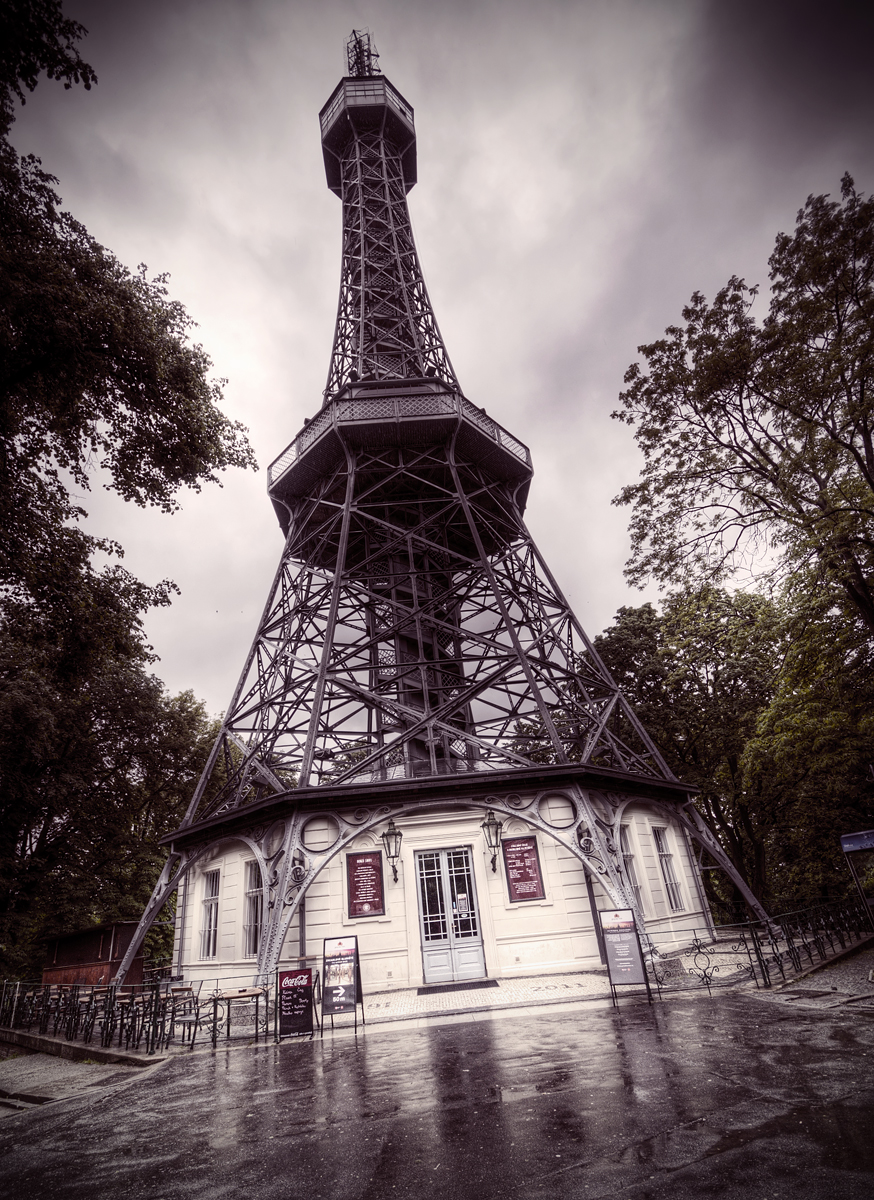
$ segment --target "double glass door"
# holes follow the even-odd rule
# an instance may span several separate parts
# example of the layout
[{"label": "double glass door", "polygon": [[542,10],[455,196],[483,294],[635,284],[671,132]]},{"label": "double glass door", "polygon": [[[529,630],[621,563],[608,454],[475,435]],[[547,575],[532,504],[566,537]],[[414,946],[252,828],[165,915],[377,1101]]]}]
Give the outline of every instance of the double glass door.
[{"label": "double glass door", "polygon": [[425,984],[477,979],[486,976],[481,927],[469,847],[450,849],[416,852],[416,863],[420,924]]}]

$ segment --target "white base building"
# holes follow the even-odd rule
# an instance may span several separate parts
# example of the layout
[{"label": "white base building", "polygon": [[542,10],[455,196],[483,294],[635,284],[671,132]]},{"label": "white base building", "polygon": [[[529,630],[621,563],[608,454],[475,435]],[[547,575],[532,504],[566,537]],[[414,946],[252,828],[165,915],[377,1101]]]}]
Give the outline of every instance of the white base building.
[{"label": "white base building", "polygon": [[[603,964],[593,909],[614,909],[616,901],[563,842],[574,821],[573,796],[551,788],[530,795],[538,825],[501,807],[500,849],[494,857],[487,843],[482,807],[411,813],[394,822],[402,837],[395,883],[381,835],[388,820],[346,840],[310,884],[285,934],[277,966],[320,966],[323,939],[357,936],[365,993],[473,980],[595,970]],[[216,841],[198,860],[179,891],[173,973],[209,984],[241,985],[258,977],[263,935],[264,900],[259,859],[251,839],[229,838]],[[621,867],[651,945],[663,953],[689,944],[694,936],[709,937],[713,928],[694,854],[684,825],[641,801],[623,802],[617,814]],[[312,815],[302,829],[303,852],[329,853],[338,841],[338,823],[332,815]],[[284,839],[287,827],[280,820],[272,830],[259,830],[266,858]],[[543,829],[553,824],[562,841]]]}]

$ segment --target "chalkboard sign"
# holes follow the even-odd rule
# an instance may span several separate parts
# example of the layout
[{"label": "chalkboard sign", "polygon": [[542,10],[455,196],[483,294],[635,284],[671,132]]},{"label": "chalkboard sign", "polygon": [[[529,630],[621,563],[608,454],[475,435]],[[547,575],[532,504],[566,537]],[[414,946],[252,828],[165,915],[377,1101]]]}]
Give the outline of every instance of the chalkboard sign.
[{"label": "chalkboard sign", "polygon": [[380,851],[349,853],[346,858],[348,895],[348,909],[350,919],[385,915],[382,856]]},{"label": "chalkboard sign", "polygon": [[311,968],[287,971],[279,971],[277,975],[278,1033],[279,1037],[313,1033],[313,973]]},{"label": "chalkboard sign", "polygon": [[545,899],[545,892],[541,872],[536,838],[532,836],[504,839],[501,844],[510,901],[515,902]]},{"label": "chalkboard sign", "polygon": [[346,937],[324,940],[323,959],[323,975],[322,1012],[326,1015],[354,1012],[359,999],[359,985],[360,979],[357,936]]},{"label": "chalkboard sign", "polygon": [[647,984],[647,979],[632,909],[602,911],[598,913],[603,933],[608,968],[611,984]]}]

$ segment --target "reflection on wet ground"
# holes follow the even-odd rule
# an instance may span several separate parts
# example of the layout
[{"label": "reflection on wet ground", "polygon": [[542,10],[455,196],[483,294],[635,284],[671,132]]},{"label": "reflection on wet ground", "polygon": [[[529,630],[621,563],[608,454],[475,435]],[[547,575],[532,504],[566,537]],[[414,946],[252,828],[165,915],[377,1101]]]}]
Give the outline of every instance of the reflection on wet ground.
[{"label": "reflection on wet ground", "polygon": [[616,1010],[585,1008],[414,1029],[393,1028],[342,1039],[241,1048],[179,1058],[117,1090],[12,1117],[2,1125],[0,1183],[10,1197],[143,1196],[152,1200],[249,1195],[265,1200],[381,1200],[385,1197],[518,1198],[587,1197],[721,1197],[859,1200],[874,1195],[874,1021],[844,1008],[817,1013],[754,995],[722,996]]}]

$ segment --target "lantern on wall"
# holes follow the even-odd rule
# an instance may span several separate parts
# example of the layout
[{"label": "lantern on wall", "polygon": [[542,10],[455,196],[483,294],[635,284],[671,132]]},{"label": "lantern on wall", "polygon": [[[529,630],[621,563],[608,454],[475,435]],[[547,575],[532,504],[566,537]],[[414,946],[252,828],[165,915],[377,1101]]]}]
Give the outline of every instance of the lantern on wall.
[{"label": "lantern on wall", "polygon": [[488,848],[492,852],[491,861],[492,871],[496,872],[497,855],[500,848],[503,823],[497,820],[492,810],[488,810],[486,818],[481,827],[484,832]]},{"label": "lantern on wall", "polygon": [[398,881],[397,863],[399,859],[403,833],[395,827],[393,819],[390,819],[387,828],[381,835],[387,858],[392,868],[394,882]]}]

